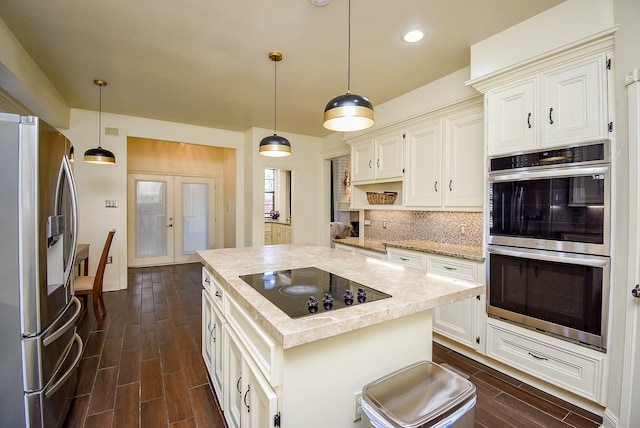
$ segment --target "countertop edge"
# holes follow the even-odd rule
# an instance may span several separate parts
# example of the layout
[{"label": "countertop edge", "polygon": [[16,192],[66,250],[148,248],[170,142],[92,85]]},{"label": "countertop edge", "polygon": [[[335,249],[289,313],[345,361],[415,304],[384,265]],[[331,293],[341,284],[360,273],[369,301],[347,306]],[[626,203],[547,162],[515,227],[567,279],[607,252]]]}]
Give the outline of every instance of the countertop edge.
[{"label": "countertop edge", "polygon": [[[236,271],[227,268],[219,254],[228,254],[236,258],[242,253],[239,248],[225,253],[215,252],[220,250],[206,250],[197,252],[203,264],[224,289],[261,328],[280,346],[285,349],[313,342],[431,309],[481,294],[485,292],[484,284],[458,280],[447,281],[414,268],[406,268],[398,274],[420,282],[419,296],[415,297],[399,288],[393,291],[394,299],[387,299],[353,307],[347,311],[325,316],[291,319],[256,291],[239,278]],[[336,268],[337,263],[362,263],[367,259],[357,255],[347,254],[327,247],[296,245],[283,245],[266,247],[247,247],[246,252],[254,257],[262,251],[267,254],[268,264],[272,269],[282,269],[278,262],[273,261],[272,253],[282,250],[283,260],[289,268],[300,267],[310,264],[303,259],[292,261],[293,253],[304,254],[303,247],[307,250],[323,248],[319,254],[328,256],[328,260],[315,264],[324,269],[334,271],[351,279],[358,280],[353,271]],[[386,292],[385,287],[394,287],[393,281],[382,279],[372,286]],[[369,271],[384,269],[384,266],[366,266]],[[252,270],[270,270],[257,264],[252,265]],[[376,276],[382,276],[379,271]]]},{"label": "countertop edge", "polygon": [[[419,245],[404,243],[408,241],[393,241],[375,240],[368,238],[364,239],[354,238],[346,238],[342,239],[334,239],[333,242],[335,243],[382,253],[386,253],[386,248],[396,248],[419,252],[463,259],[481,263],[485,262],[485,256],[479,255],[471,254],[454,250],[449,250],[437,247],[443,247],[457,244],[448,244],[431,241],[423,241],[425,245]],[[482,248],[479,246],[477,251],[482,252]],[[461,246],[464,247],[472,247],[470,246]],[[431,248],[427,248],[430,244]]]}]

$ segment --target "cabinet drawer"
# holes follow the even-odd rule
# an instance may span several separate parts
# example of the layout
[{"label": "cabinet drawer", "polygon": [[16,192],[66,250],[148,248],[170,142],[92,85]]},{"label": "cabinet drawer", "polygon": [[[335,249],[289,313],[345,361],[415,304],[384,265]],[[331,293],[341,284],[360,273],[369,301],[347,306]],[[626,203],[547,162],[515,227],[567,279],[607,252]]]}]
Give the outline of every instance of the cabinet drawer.
[{"label": "cabinet drawer", "polygon": [[487,355],[531,375],[547,381],[562,388],[594,401],[601,402],[603,386],[602,379],[604,366],[605,354],[567,342],[494,320],[488,320]]},{"label": "cabinet drawer", "polygon": [[213,302],[220,311],[224,310],[223,309],[223,304],[224,290],[221,285],[206,268],[202,267],[202,284],[204,288],[209,294]]},{"label": "cabinet drawer", "polygon": [[473,281],[477,281],[477,270],[475,265],[457,261],[453,261],[446,259],[427,257],[427,271],[430,273],[435,273],[457,278]]},{"label": "cabinet drawer", "polygon": [[397,249],[387,248],[387,260],[390,261],[409,266],[416,267],[421,269],[425,269],[426,265],[425,260],[426,256],[421,254],[414,253],[414,252],[398,250]]},{"label": "cabinet drawer", "polygon": [[278,367],[281,362],[279,348],[266,332],[250,319],[244,310],[231,298],[226,299],[227,308],[225,312],[228,324],[232,327],[234,331],[262,373],[272,386],[277,386],[279,382],[279,378]]}]

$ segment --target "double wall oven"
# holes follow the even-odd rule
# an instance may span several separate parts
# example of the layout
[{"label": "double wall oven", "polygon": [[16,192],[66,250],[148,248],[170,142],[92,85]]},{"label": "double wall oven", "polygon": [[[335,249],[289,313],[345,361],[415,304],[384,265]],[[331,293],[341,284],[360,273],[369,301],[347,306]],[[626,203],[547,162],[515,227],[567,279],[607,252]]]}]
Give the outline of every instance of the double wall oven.
[{"label": "double wall oven", "polygon": [[509,321],[603,351],[606,351],[610,266],[610,164],[609,141],[602,141],[594,144],[493,158],[489,158],[487,282],[487,311],[490,316]]}]

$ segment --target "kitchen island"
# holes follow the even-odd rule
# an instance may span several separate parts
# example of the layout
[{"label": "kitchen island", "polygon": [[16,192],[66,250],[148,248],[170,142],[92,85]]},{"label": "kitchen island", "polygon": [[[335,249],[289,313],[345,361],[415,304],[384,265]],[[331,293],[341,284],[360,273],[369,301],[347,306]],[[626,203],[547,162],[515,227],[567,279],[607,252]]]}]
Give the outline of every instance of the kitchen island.
[{"label": "kitchen island", "polygon": [[[431,359],[431,308],[485,293],[483,285],[460,280],[452,280],[427,274],[422,270],[342,252],[326,247],[307,245],[280,245],[272,246],[198,251],[203,264],[203,313],[203,340],[203,353],[219,400],[230,427],[240,426],[263,427],[269,426],[294,427],[357,427],[359,422],[354,422],[355,398],[363,385],[390,372],[415,362]],[[295,319],[291,318],[239,277],[243,275],[306,267],[315,267],[391,295],[393,297]]]}]

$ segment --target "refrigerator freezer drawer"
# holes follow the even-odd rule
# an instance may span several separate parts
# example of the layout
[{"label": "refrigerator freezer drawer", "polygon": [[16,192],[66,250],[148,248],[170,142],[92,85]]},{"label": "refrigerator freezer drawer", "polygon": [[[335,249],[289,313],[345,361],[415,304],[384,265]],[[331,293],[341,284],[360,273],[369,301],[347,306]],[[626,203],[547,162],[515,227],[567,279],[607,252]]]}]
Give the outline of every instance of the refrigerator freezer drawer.
[{"label": "refrigerator freezer drawer", "polygon": [[48,384],[51,378],[59,368],[71,343],[74,339],[75,330],[81,311],[81,303],[75,295],[70,303],[60,316],[47,329],[37,336],[22,339],[23,357],[25,362],[23,378],[24,388],[26,392],[42,390]]},{"label": "refrigerator freezer drawer", "polygon": [[77,383],[78,367],[83,350],[82,340],[78,334],[74,334],[72,345],[66,354],[62,364],[44,389],[25,394],[25,403],[29,427],[34,428],[58,428],[63,425],[73,399]]}]

